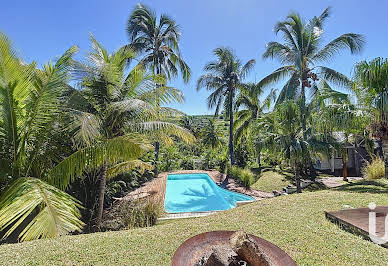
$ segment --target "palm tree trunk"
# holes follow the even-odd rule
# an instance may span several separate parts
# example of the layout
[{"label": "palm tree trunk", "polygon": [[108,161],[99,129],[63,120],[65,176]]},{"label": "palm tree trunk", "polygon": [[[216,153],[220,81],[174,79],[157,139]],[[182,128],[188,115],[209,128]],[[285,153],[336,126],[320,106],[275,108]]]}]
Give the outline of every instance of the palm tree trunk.
[{"label": "palm tree trunk", "polygon": [[384,139],[384,136],[383,139],[383,150],[385,165],[385,178],[387,178],[388,180],[388,139]]},{"label": "palm tree trunk", "polygon": [[346,177],[348,176],[347,171],[347,161],[345,157],[346,156],[342,156],[343,168],[342,170],[343,174],[343,181],[344,181],[348,182],[348,178]]},{"label": "palm tree trunk", "polygon": [[106,183],[106,177],[107,165],[105,161],[102,167],[100,179],[99,190],[98,207],[97,216],[97,220],[96,222],[98,227],[101,227],[103,212],[104,202],[104,198]]},{"label": "palm tree trunk", "polygon": [[296,180],[297,193],[301,193],[301,188],[300,177],[299,172],[298,165],[296,162],[294,167],[295,169],[295,182]]},{"label": "palm tree trunk", "polygon": [[154,169],[154,174],[156,178],[158,174],[159,169],[158,171],[158,164],[159,154],[160,148],[160,144],[161,143],[157,142],[155,144],[155,154]]},{"label": "palm tree trunk", "polygon": [[260,169],[261,167],[261,152],[258,152],[257,158],[257,162],[259,166]]},{"label": "palm tree trunk", "polygon": [[[157,177],[159,172],[158,165],[159,154],[160,148],[160,142],[158,141],[156,141],[155,146],[155,150],[154,173],[154,177]],[[159,116],[160,98],[158,94],[157,101],[157,114],[159,120]],[[157,75],[161,75],[161,71],[160,66],[157,66]],[[161,87],[161,84],[157,83],[155,83],[155,85],[157,88]]]},{"label": "palm tree trunk", "polygon": [[310,177],[312,181],[315,181],[317,175],[316,170],[312,161],[310,161],[310,170],[309,168],[310,172],[309,170],[310,173]]},{"label": "palm tree trunk", "polygon": [[305,86],[302,79],[301,97],[302,101],[301,120],[303,132],[304,137],[305,136],[306,124],[306,116],[305,103],[306,99],[305,92]]},{"label": "palm tree trunk", "polygon": [[234,155],[233,138],[233,92],[234,91],[230,90],[229,95],[229,116],[230,120],[229,131],[229,151],[230,155],[231,165],[234,165],[235,163]]}]

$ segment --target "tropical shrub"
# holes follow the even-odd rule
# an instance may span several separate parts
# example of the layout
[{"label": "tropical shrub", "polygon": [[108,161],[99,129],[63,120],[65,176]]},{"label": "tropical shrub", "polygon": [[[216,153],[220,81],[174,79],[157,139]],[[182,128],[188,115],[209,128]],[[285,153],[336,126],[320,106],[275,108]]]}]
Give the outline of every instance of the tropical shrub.
[{"label": "tropical shrub", "polygon": [[180,154],[176,146],[172,145],[167,147],[163,147],[160,154],[160,161],[159,170],[163,172],[166,172],[179,169],[179,164]]},{"label": "tropical shrub", "polygon": [[236,165],[242,168],[244,168],[247,166],[249,159],[249,153],[248,148],[246,144],[241,143],[238,145],[236,145],[235,153],[235,157]]},{"label": "tropical shrub", "polygon": [[180,164],[180,168],[184,170],[193,170],[195,168],[194,163],[194,161],[190,158],[186,158],[182,159],[182,160]]},{"label": "tropical shrub", "polygon": [[127,229],[138,227],[146,227],[155,225],[158,218],[162,212],[162,208],[161,204],[152,198],[146,198],[148,199],[137,200],[129,203],[121,204],[120,212],[122,221],[124,225]]},{"label": "tropical shrub", "polygon": [[385,164],[383,160],[381,158],[377,157],[378,158],[373,159],[371,163],[367,162],[367,164],[363,169],[363,174],[364,178],[369,179],[376,179],[383,178],[385,175]]},{"label": "tropical shrub", "polygon": [[247,188],[249,188],[254,182],[254,174],[248,169],[241,168],[236,166],[231,166],[230,168],[229,175],[238,180]]}]

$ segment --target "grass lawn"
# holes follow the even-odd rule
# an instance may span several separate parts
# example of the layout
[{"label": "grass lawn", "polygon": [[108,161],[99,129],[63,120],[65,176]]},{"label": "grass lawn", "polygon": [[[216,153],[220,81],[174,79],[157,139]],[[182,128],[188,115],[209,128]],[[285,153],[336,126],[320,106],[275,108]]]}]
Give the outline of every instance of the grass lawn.
[{"label": "grass lawn", "polygon": [[234,230],[241,229],[271,241],[283,249],[300,265],[314,265],[318,264],[331,265],[384,265],[388,260],[388,250],[340,229],[334,224],[325,219],[324,211],[342,209],[346,205],[357,207],[365,207],[372,201],[379,205],[388,205],[388,180],[380,180],[349,184],[334,190],[326,190],[296,194],[269,199],[246,205],[227,211],[206,217],[194,219],[178,220],[160,224],[153,227],[136,229],[125,231],[99,233],[84,235],[62,237],[50,240],[40,240],[17,244],[4,245],[0,246],[0,265],[64,264],[69,265],[98,265],[102,264],[111,265],[169,265],[173,254],[177,247],[186,239],[199,233],[214,230]]},{"label": "grass lawn", "polygon": [[267,192],[271,192],[274,190],[281,190],[292,182],[289,177],[282,173],[281,173],[274,171],[270,170],[268,171],[264,171],[260,174],[260,178],[258,178],[256,182],[251,186],[254,189],[261,190]]}]

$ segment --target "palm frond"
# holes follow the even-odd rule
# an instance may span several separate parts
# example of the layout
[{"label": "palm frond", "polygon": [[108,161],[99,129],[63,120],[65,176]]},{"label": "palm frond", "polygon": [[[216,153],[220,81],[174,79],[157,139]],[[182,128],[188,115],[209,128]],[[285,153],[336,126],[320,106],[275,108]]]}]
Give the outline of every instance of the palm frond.
[{"label": "palm frond", "polygon": [[136,169],[140,170],[140,172],[144,172],[146,170],[152,170],[153,166],[140,160],[130,160],[132,161],[127,161],[116,164],[111,167],[107,169],[106,175],[108,179],[112,178],[120,174],[127,172],[131,170]]},{"label": "palm frond", "polygon": [[4,194],[0,202],[0,230],[6,230],[4,237],[7,237],[29,217],[33,215],[32,219],[22,231],[19,236],[19,241],[24,241],[42,238],[51,238],[67,234],[76,231],[81,231],[84,224],[80,219],[81,215],[78,209],[81,207],[80,203],[75,199],[61,190],[49,185],[41,180],[34,178],[19,178]]},{"label": "palm frond", "polygon": [[318,62],[326,61],[332,58],[334,55],[339,53],[342,49],[348,48],[352,54],[359,53],[361,50],[365,42],[365,38],[360,34],[348,33],[342,35],[328,43],[328,44],[315,54],[312,58],[313,61]]},{"label": "palm frond", "polygon": [[62,161],[48,173],[48,182],[60,188],[64,189],[77,177],[81,177],[83,172],[87,169],[95,169],[101,167],[104,163],[113,164],[122,161],[127,161],[139,158],[143,153],[152,149],[152,146],[143,138],[145,137],[135,134],[128,134],[130,135],[121,136],[81,149],[71,155]]},{"label": "palm frond", "polygon": [[177,137],[187,143],[194,143],[195,139],[194,135],[188,130],[173,123],[160,121],[148,121],[150,122],[145,122],[133,124],[128,124],[128,126],[132,128],[138,132],[144,133],[152,138],[156,138],[163,136],[167,136],[172,135]]},{"label": "palm frond", "polygon": [[282,79],[286,78],[286,77],[291,75],[295,70],[293,66],[285,66],[277,69],[275,71],[268,75],[258,82],[257,86],[264,88],[265,87],[269,85],[277,82]]},{"label": "palm frond", "polygon": [[338,86],[339,86],[350,89],[352,88],[352,82],[349,78],[342,74],[330,68],[322,66],[319,66],[320,71],[319,75],[323,77],[323,79],[324,79]]}]

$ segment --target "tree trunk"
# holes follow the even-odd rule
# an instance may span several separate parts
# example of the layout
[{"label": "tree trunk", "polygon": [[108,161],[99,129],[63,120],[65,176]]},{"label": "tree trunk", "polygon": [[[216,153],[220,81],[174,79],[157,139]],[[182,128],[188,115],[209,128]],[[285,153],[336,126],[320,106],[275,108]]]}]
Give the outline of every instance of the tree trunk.
[{"label": "tree trunk", "polygon": [[359,158],[358,149],[357,138],[355,141],[354,158],[355,172],[356,170],[356,176],[360,176],[360,162]]},{"label": "tree trunk", "polygon": [[156,178],[158,174],[159,173],[158,166],[159,153],[160,149],[160,144],[161,143],[157,142],[155,144],[155,154],[154,169],[154,174]]},{"label": "tree trunk", "polygon": [[257,157],[257,162],[259,166],[260,170],[261,168],[261,153],[259,150]]},{"label": "tree trunk", "polygon": [[349,182],[348,181],[347,175],[348,177],[347,168],[347,161],[345,157],[346,156],[342,156],[343,170],[342,168],[343,176],[343,181]]},{"label": "tree trunk", "polygon": [[384,139],[383,137],[383,149],[385,165],[385,178],[387,178],[388,180],[388,139]]},{"label": "tree trunk", "polygon": [[103,166],[102,166],[100,179],[99,190],[98,208],[97,215],[97,221],[96,219],[97,227],[99,227],[100,229],[102,222],[103,211],[104,205],[104,198],[106,183],[106,174],[107,166],[105,162],[104,162]]},{"label": "tree trunk", "polygon": [[233,140],[233,91],[231,90],[229,94],[229,115],[230,120],[229,131],[229,151],[230,155],[231,165],[234,165],[235,163],[234,153]]},{"label": "tree trunk", "polygon": [[309,170],[310,173],[310,177],[312,181],[315,181],[317,175],[316,170],[312,161],[310,161],[310,170],[309,168],[310,172]]},{"label": "tree trunk", "polygon": [[301,120],[303,132],[303,136],[305,136],[306,125],[306,121],[305,104],[306,99],[305,94],[305,87],[302,80],[302,84],[301,95],[302,101]]},{"label": "tree trunk", "polygon": [[302,192],[301,189],[300,177],[299,172],[298,166],[295,162],[295,179],[296,183],[297,193],[301,193]]}]

